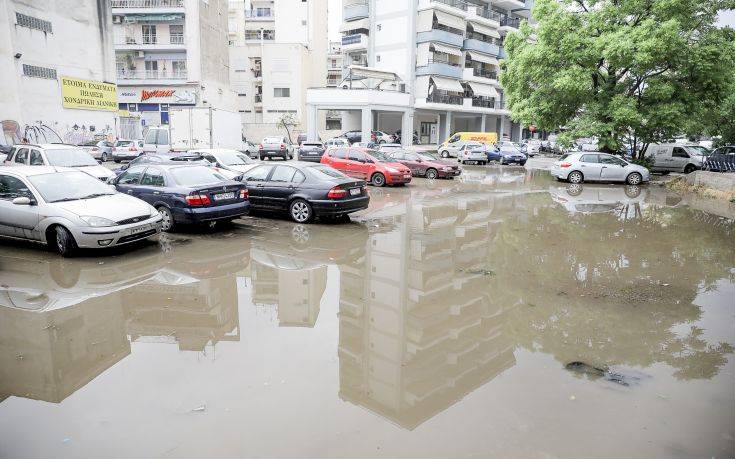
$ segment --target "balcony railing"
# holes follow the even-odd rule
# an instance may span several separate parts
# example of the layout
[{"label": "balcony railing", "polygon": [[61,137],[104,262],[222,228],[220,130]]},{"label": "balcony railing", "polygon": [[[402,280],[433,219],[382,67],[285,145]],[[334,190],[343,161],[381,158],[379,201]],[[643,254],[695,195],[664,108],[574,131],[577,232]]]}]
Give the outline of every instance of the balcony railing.
[{"label": "balcony railing", "polygon": [[497,78],[497,71],[490,70],[477,66],[468,66],[473,69],[473,75],[479,77],[491,79],[496,80]]},{"label": "balcony railing", "polygon": [[445,93],[435,91],[427,97],[427,102],[434,103],[448,104],[455,105],[463,105],[463,95],[456,95]]},{"label": "balcony railing", "polygon": [[432,26],[433,31],[434,30],[439,30],[443,31],[457,35],[464,36],[464,31],[450,27],[444,25],[437,22],[435,22]]},{"label": "balcony railing", "polygon": [[258,69],[251,69],[255,78],[261,78],[262,76],[262,70]]},{"label": "balcony railing", "polygon": [[117,77],[120,80],[139,80],[148,79],[171,80],[187,80],[188,74],[186,70],[118,70]]},{"label": "balcony railing", "polygon": [[495,11],[489,9],[483,8],[479,8],[476,10],[476,14],[484,18],[500,22],[502,15],[499,13]]},{"label": "balcony railing", "polygon": [[494,98],[474,97],[472,99],[472,106],[476,107],[491,108],[500,108],[495,105],[499,105]]},{"label": "balcony railing", "polygon": [[170,35],[170,44],[184,44],[184,35],[182,34],[174,34]]},{"label": "balcony railing", "polygon": [[467,11],[468,6],[466,5],[468,4],[463,1],[457,0],[432,0],[432,2],[445,4],[446,5],[463,10],[463,11]]},{"label": "balcony railing", "polygon": [[437,57],[436,55],[432,58],[428,59],[428,64],[432,64],[434,63],[448,65],[454,67],[459,67],[462,65],[461,64],[457,62],[453,62],[446,58],[441,57]]},{"label": "balcony railing", "polygon": [[489,44],[493,44],[498,46],[502,45],[502,40],[498,39],[481,34],[477,32],[472,31],[467,33],[466,39],[472,39],[484,42]]},{"label": "balcony railing", "polygon": [[342,45],[344,46],[354,44],[358,44],[361,42],[363,34],[355,34],[353,35],[349,35],[342,37]]},{"label": "balcony railing", "polygon": [[506,26],[516,28],[518,28],[520,24],[520,20],[519,18],[507,17],[502,17],[500,21],[500,26]]},{"label": "balcony railing", "polygon": [[[118,39],[113,43],[116,45],[150,45],[165,44],[163,40],[160,40],[156,37],[149,37],[145,38],[139,42],[133,37],[126,37],[122,40]],[[181,45],[185,45],[184,36],[182,35],[178,36],[171,36],[169,40],[168,44]]]},{"label": "balcony railing", "polygon": [[270,19],[274,18],[274,14],[273,10],[267,10],[263,11],[255,10],[245,10],[245,17],[251,19]]},{"label": "balcony railing", "polygon": [[110,7],[113,8],[173,8],[171,7],[179,8],[184,6],[184,0],[110,0]]},{"label": "balcony railing", "polygon": [[142,40],[142,44],[157,44],[157,36],[144,36]]}]

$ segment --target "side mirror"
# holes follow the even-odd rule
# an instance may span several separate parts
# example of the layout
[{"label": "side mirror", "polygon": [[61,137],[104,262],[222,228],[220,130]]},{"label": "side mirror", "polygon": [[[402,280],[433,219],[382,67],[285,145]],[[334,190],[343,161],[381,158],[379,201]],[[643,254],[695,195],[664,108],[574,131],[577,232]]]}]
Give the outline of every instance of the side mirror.
[{"label": "side mirror", "polygon": [[31,205],[32,202],[30,198],[26,197],[17,197],[12,200],[13,205]]}]

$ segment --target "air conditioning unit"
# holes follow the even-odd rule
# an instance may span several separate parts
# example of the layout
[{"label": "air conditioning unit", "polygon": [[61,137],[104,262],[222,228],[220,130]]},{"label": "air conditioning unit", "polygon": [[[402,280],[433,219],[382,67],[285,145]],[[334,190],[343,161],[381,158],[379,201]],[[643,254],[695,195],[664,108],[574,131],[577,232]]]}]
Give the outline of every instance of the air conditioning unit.
[{"label": "air conditioning unit", "polygon": [[113,16],[113,24],[121,24],[122,22],[122,16]]},{"label": "air conditioning unit", "polygon": [[145,52],[143,51],[137,51],[137,57],[140,58],[144,58],[145,56]]}]

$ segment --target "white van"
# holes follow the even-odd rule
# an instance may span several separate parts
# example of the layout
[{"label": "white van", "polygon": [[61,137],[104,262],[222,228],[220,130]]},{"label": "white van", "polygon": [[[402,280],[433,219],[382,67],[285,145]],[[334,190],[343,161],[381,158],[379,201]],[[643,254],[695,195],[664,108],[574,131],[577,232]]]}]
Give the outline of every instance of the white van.
[{"label": "white van", "polygon": [[677,172],[690,173],[701,168],[704,160],[709,152],[707,149],[697,145],[669,143],[670,144],[650,144],[645,155],[653,160],[652,170],[655,172]]},{"label": "white van", "polygon": [[150,127],[145,135],[143,149],[144,153],[166,153],[170,152],[171,148],[169,131],[169,127]]}]

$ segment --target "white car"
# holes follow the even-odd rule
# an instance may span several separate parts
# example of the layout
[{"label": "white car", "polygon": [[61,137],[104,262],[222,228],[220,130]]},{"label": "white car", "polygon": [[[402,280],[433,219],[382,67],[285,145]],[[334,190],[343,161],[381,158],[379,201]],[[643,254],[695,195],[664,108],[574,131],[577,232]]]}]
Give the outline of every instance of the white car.
[{"label": "white car", "polygon": [[541,140],[532,139],[527,141],[526,145],[527,151],[526,149],[526,153],[529,157],[533,157],[536,154],[540,153],[542,142]]},{"label": "white car", "polygon": [[229,180],[241,175],[260,164],[252,159],[246,154],[236,150],[228,149],[202,149],[200,150],[190,150],[188,154],[197,154],[205,159],[220,172],[230,172],[224,174]]},{"label": "white car", "polygon": [[334,137],[336,138],[328,139],[325,143],[324,141],[324,146],[325,148],[336,147],[348,147],[350,146],[349,142],[346,138],[338,137]]},{"label": "white car", "polygon": [[630,185],[638,185],[651,179],[648,169],[638,165],[630,163],[618,157],[602,153],[582,153],[564,154],[552,167],[551,174],[559,180],[565,180],[576,185],[585,181],[599,181],[624,182]]},{"label": "white car", "polygon": [[104,182],[114,176],[113,172],[101,165],[86,151],[80,147],[62,144],[40,144],[36,145],[26,144],[14,145],[12,152],[6,160],[4,164],[8,166],[41,166],[70,167],[84,172]]},{"label": "white car", "polygon": [[487,164],[488,160],[487,149],[491,148],[481,142],[469,141],[468,142],[464,142],[457,152],[458,161],[462,164],[469,162],[473,162],[482,165]]},{"label": "white car", "polygon": [[0,167],[0,236],[35,241],[47,244],[63,256],[71,256],[80,248],[96,249],[124,245],[153,236],[161,231],[161,216],[157,210],[142,200],[119,193],[109,186],[78,170],[43,166],[22,166],[18,167]]},{"label": "white car", "polygon": [[132,160],[143,154],[143,150],[144,144],[143,140],[136,140],[118,139],[112,147],[112,158],[115,163],[119,163],[123,160]]},{"label": "white car", "polygon": [[391,135],[385,132],[381,131],[373,131],[376,137],[375,143],[382,144],[394,143],[394,137]]}]

